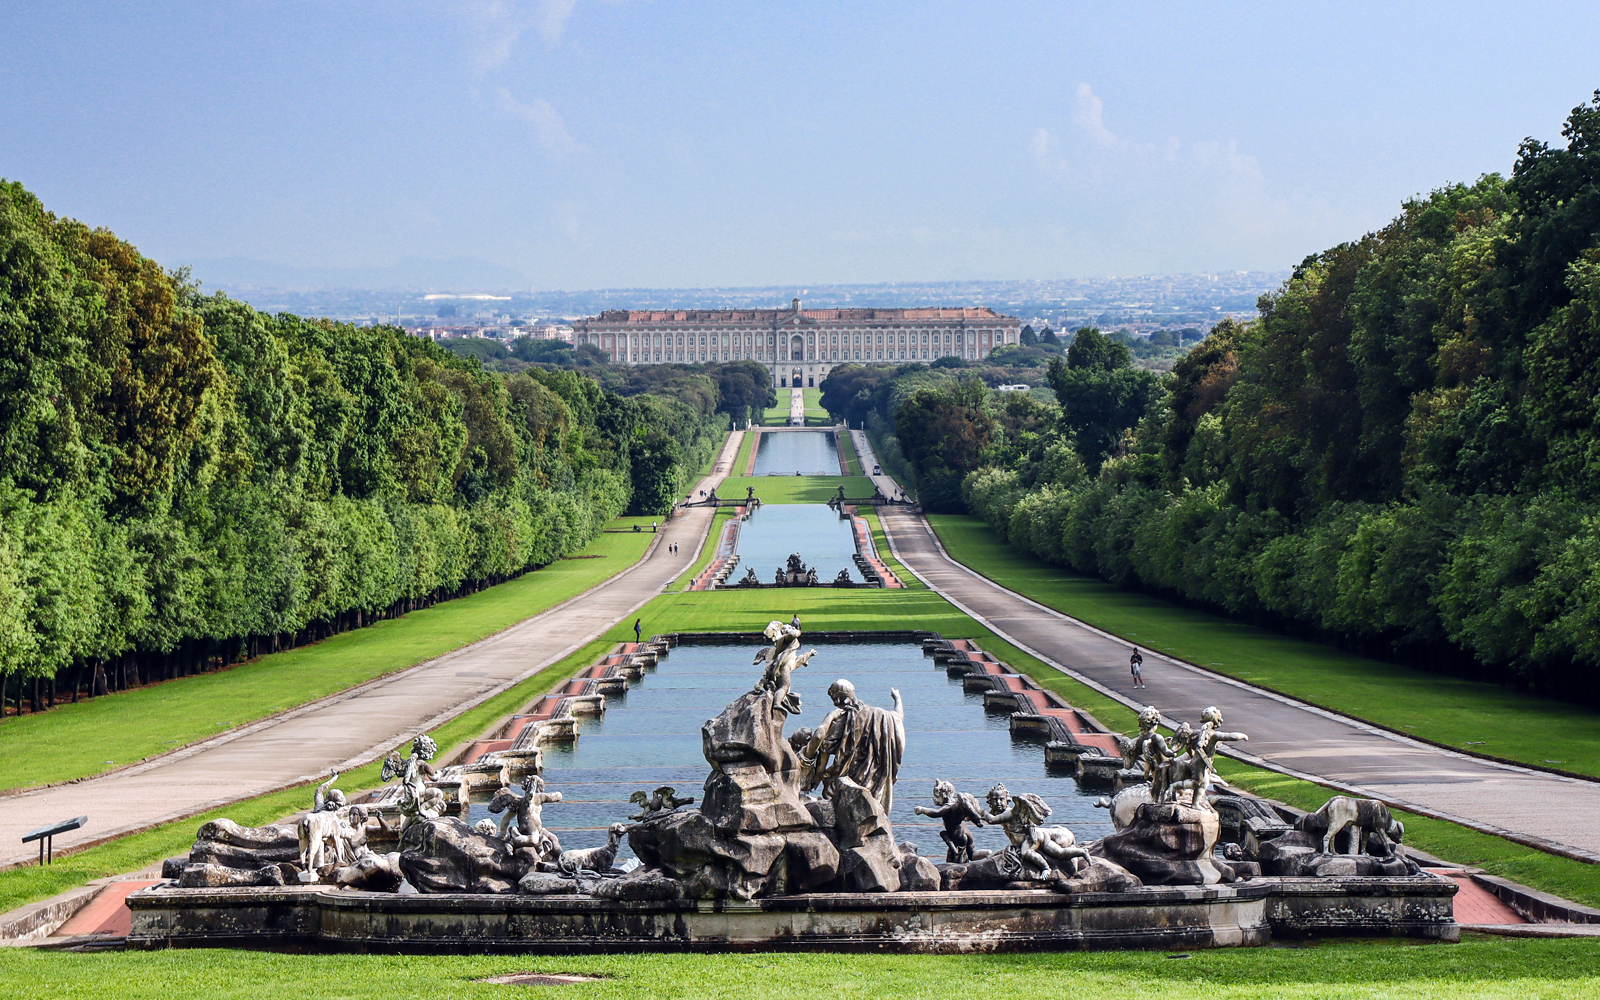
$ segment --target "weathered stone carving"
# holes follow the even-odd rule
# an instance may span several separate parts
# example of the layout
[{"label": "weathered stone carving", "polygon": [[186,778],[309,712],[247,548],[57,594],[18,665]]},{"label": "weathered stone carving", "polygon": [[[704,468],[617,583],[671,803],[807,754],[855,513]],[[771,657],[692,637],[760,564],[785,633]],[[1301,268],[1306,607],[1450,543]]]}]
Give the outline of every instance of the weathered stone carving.
[{"label": "weathered stone carving", "polygon": [[438,750],[433,740],[425,734],[419,734],[413,741],[411,755],[402,759],[398,751],[392,751],[385,759],[381,774],[382,781],[387,782],[396,777],[401,778],[401,794],[399,807],[402,817],[399,833],[403,838],[408,828],[421,820],[437,818],[443,813],[445,806],[444,795],[436,789],[428,789],[423,780],[435,776],[436,772],[429,762]]},{"label": "weathered stone carving", "polygon": [[988,856],[991,852],[975,848],[972,833],[964,826],[968,821],[980,827],[984,823],[982,806],[974,796],[957,792],[949,781],[935,780],[933,792],[934,807],[915,806],[914,814],[942,819],[943,827],[940,836],[947,846],[947,863],[962,863],[981,859]]},{"label": "weathered stone carving", "polygon": [[1212,855],[1219,835],[1219,819],[1216,810],[1170,802],[1146,802],[1137,806],[1132,822],[1118,832],[1087,845],[1090,854],[1113,862],[1137,876],[1145,884],[1158,885],[1211,884],[1234,881],[1235,874],[1230,866]]},{"label": "weathered stone carving", "polygon": [[1308,832],[1323,829],[1321,848],[1324,854],[1338,853],[1337,846],[1341,836],[1348,832],[1346,854],[1370,853],[1380,857],[1403,855],[1404,824],[1394,818],[1385,803],[1374,799],[1359,799],[1341,795],[1333,797],[1315,812],[1307,815],[1301,822],[1300,828]]},{"label": "weathered stone carving", "polygon": [[561,852],[559,839],[542,825],[542,805],[563,801],[561,792],[545,792],[543,777],[533,774],[524,775],[521,793],[508,786],[502,786],[488,804],[488,811],[501,816],[496,834],[514,848],[532,848],[542,860],[551,860]]},{"label": "weathered stone carving", "polygon": [[629,829],[627,825],[622,823],[613,823],[608,829],[608,839],[606,844],[600,847],[562,851],[558,858],[557,865],[562,874],[575,876],[583,872],[603,873],[612,867],[622,839]]},{"label": "weathered stone carving", "polygon": [[890,689],[895,708],[888,710],[866,705],[856,698],[854,685],[844,678],[830,685],[829,696],[835,706],[818,727],[800,754],[800,761],[805,770],[803,790],[809,791],[820,786],[824,797],[834,798],[834,790],[840,778],[848,778],[871,791],[887,813],[892,809],[893,787],[904,752],[905,734],[901,697],[898,689]]},{"label": "weathered stone carving", "polygon": [[1162,765],[1175,756],[1164,738],[1157,730],[1160,720],[1160,712],[1152,706],[1147,706],[1139,712],[1139,734],[1131,740],[1117,737],[1126,768],[1140,768],[1151,787],[1151,797],[1153,801],[1162,801],[1165,791]]},{"label": "weathered stone carving", "polygon": [[635,791],[630,797],[630,801],[641,807],[641,812],[630,816],[631,820],[640,821],[652,819],[673,811],[682,806],[691,804],[696,800],[692,797],[679,797],[673,786],[660,786],[652,793],[648,793],[644,790]]},{"label": "weathered stone carving", "polygon": [[399,866],[406,879],[422,893],[511,893],[519,877],[519,866],[513,849],[502,839],[478,834],[455,816],[417,819],[402,836]]},{"label": "weathered stone carving", "polygon": [[815,648],[802,655],[799,651],[801,631],[798,627],[772,620],[763,633],[774,645],[760,649],[752,664],[766,663],[765,672],[752,692],[772,691],[774,708],[789,715],[800,714],[802,701],[791,690],[791,678],[793,671],[805,666],[816,653]]},{"label": "weathered stone carving", "polygon": [[336,769],[327,780],[315,790],[313,810],[298,821],[297,830],[300,866],[307,873],[315,873],[326,865],[348,865],[366,845],[368,811],[361,805],[346,805],[345,793],[332,786],[340,774]]},{"label": "weathered stone carving", "polygon": [[1025,879],[1043,879],[1050,876],[1053,868],[1051,859],[1064,862],[1066,871],[1073,874],[1078,858],[1088,864],[1090,855],[1076,844],[1075,837],[1065,826],[1044,826],[1043,822],[1054,810],[1040,797],[1031,793],[1020,793],[1013,798],[1002,782],[993,786],[987,796],[988,808],[982,811],[982,821],[1001,826],[1010,840],[1010,851],[1020,863],[1019,877]]}]

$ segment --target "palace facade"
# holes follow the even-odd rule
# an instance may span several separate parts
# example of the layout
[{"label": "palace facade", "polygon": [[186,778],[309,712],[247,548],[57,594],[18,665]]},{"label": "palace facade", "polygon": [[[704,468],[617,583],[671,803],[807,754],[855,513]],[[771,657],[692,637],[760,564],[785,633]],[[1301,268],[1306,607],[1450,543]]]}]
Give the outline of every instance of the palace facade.
[{"label": "palace facade", "polygon": [[592,344],[618,364],[688,363],[750,359],[766,364],[777,387],[814,386],[838,364],[929,362],[945,356],[977,360],[1003,345],[1020,343],[1020,320],[983,307],[884,309],[803,309],[796,298],[789,309],[755,310],[612,310],[573,323],[574,345]]}]

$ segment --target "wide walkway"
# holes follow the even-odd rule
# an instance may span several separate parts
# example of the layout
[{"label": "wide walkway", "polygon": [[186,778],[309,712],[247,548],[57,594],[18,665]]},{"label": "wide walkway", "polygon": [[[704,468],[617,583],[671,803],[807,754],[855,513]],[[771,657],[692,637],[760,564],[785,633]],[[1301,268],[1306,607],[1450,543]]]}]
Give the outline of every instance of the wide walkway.
[{"label": "wide walkway", "polygon": [[[1505,836],[1515,841],[1600,863],[1600,784],[1488,761],[1418,742],[1143,649],[1146,689],[1132,689],[1128,666],[1131,644],[1009,591],[950,559],[923,517],[887,508],[881,518],[893,552],[907,568],[937,592],[1013,644],[1130,706],[1155,704],[1172,723],[1187,720],[1198,726],[1200,712],[1210,704],[1222,708],[1228,728],[1249,733],[1250,742],[1229,748],[1239,759],[1385,801],[1395,806]],[[854,431],[854,441],[866,467],[877,463],[864,432]],[[891,496],[897,486],[889,476],[876,476],[878,487]]]},{"label": "wide walkway", "polygon": [[[139,765],[99,777],[0,799],[0,867],[37,857],[34,845],[20,845],[22,833],[66,818],[88,815],[86,828],[54,838],[57,850],[95,842],[325,775],[330,766],[345,770],[369,761],[473,707],[581,648],[671,585],[695,559],[713,517],[711,507],[686,510],[666,522],[641,560],[603,584],[495,635],[402,672],[370,682]],[[725,443],[713,471],[696,488],[710,490],[728,475],[743,434],[735,431]]]}]

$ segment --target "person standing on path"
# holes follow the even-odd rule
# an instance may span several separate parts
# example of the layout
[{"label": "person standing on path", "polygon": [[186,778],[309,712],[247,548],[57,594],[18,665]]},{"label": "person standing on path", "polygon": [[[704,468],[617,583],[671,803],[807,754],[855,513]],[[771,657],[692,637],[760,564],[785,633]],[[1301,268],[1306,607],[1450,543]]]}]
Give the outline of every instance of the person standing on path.
[{"label": "person standing on path", "polygon": [[1146,686],[1143,680],[1141,666],[1142,668],[1143,658],[1141,653],[1137,647],[1135,647],[1130,657],[1129,663],[1133,682],[1134,689],[1141,689]]},{"label": "person standing on path", "polygon": [[636,635],[636,644],[642,642],[642,619],[636,619],[633,628]]}]

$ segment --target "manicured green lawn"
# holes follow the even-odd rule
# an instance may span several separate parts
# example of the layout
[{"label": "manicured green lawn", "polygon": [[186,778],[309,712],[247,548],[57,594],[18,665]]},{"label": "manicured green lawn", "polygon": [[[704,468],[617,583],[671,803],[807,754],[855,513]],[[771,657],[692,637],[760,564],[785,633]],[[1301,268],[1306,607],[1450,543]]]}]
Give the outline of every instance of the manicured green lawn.
[{"label": "manicured green lawn", "polygon": [[[311,784],[302,786],[235,803],[191,818],[179,820],[74,854],[57,856],[56,864],[45,867],[26,867],[0,871],[0,913],[71,889],[94,879],[134,871],[166,858],[187,853],[201,823],[224,816],[247,826],[269,824],[311,805]],[[590,643],[552,666],[439,727],[431,733],[439,749],[437,760],[444,760],[459,745],[478,737],[502,718],[518,710],[599,657],[620,640],[607,638]],[[340,775],[339,787],[348,794],[381,785],[381,761]]]},{"label": "manicured green lawn", "polygon": [[749,464],[754,446],[759,437],[759,432],[750,429],[744,433],[740,446],[730,471],[730,475],[743,475]]},{"label": "manicured green lawn", "polygon": [[[620,519],[581,553],[497,586],[306,646],[264,657],[223,670],[60,706],[45,713],[12,718],[0,723],[0,787],[25,787],[88,776],[146,758],[427,660],[483,638],[580,593],[638,561],[651,539],[648,517]],[[634,533],[631,526],[642,522],[646,530]]]},{"label": "manicured green lawn", "polygon": [[932,515],[929,519],[950,556],[1016,592],[1098,627],[1172,656],[1311,703],[1446,746],[1540,766],[1600,777],[1600,713],[1491,685],[1359,657],[1319,644],[1295,639],[1112,585],[1049,565],[1006,545],[977,517]]},{"label": "manicured green lawn", "polygon": [[847,431],[839,432],[838,438],[849,476],[860,476],[864,475],[860,459],[854,444],[853,438]]},{"label": "manicured green lawn", "polygon": [[[189,950],[71,954],[19,949],[0,950],[0,998],[115,997],[119,1000],[201,998],[258,1000],[261,996],[367,998],[479,998],[549,995],[603,998],[669,997],[750,1000],[794,997],[798,992],[831,998],[1062,997],[1168,1000],[1176,998],[1414,998],[1418,1000],[1473,1000],[1514,997],[1518,1000],[1572,1000],[1600,992],[1600,951],[1591,940],[1534,940],[1468,936],[1460,945],[1421,945],[1389,941],[1341,941],[1299,946],[1169,953],[1123,952],[924,956],[788,953],[547,957],[515,956],[324,955],[224,950]],[[584,974],[600,978],[574,986],[537,988],[484,984],[475,980],[521,971]]]},{"label": "manicured green lawn", "polygon": [[754,476],[750,477],[731,477],[718,489],[719,496],[729,499],[742,500],[746,494],[746,487],[755,487],[755,495],[765,503],[825,503],[836,495],[839,486],[844,485],[848,497],[870,497],[874,491],[870,478],[858,476]]},{"label": "manicured green lawn", "polygon": [[874,545],[878,557],[898,578],[905,589],[925,589],[925,584],[907,570],[892,554],[879,518],[874,508],[862,505],[856,508],[858,514],[866,520],[871,529]]}]

